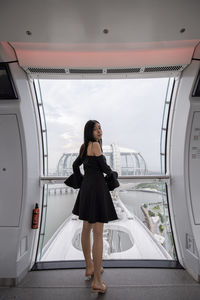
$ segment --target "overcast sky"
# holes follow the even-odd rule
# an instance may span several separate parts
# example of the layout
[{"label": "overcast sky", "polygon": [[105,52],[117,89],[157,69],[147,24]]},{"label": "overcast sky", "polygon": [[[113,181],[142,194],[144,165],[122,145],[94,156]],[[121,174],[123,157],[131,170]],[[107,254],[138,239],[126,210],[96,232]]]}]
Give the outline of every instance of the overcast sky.
[{"label": "overcast sky", "polygon": [[148,170],[160,171],[160,141],[161,125],[168,78],[157,78],[153,79],[114,79],[106,80],[40,80],[43,97],[48,133],[49,170],[52,171],[56,168],[58,161],[62,154],[73,151],[79,151],[80,146],[83,142],[83,131],[85,123],[90,119],[94,119],[99,121],[102,127],[103,133],[103,145],[109,145],[115,142],[118,146],[133,149],[141,153],[147,164]]}]

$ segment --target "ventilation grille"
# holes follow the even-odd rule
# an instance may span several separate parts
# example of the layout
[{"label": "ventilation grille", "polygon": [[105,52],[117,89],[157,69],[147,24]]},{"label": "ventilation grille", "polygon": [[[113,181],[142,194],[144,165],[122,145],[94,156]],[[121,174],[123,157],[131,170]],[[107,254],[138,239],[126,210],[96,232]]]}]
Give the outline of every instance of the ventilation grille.
[{"label": "ventilation grille", "polygon": [[183,67],[181,66],[165,66],[161,67],[146,67],[144,70],[144,72],[158,72],[173,71],[177,71],[181,69]]},{"label": "ventilation grille", "polygon": [[69,73],[74,74],[102,74],[103,72],[103,70],[101,69],[69,69]]},{"label": "ventilation grille", "polygon": [[106,69],[108,68],[98,69],[82,69],[62,68],[37,68],[29,67],[24,70],[30,74],[59,74],[68,75],[72,74],[76,75],[87,74],[103,74],[101,75],[108,74],[125,74],[130,73],[128,74],[135,73],[144,73],[165,72],[172,72],[181,71],[187,66],[185,65],[177,65],[173,66],[145,67],[137,68],[133,68],[135,67],[129,68],[112,68]]},{"label": "ventilation grille", "polygon": [[119,73],[136,73],[140,72],[140,68],[125,68],[123,69],[107,69],[107,73],[116,73],[114,74]]},{"label": "ventilation grille", "polygon": [[66,70],[65,69],[61,69],[45,68],[28,68],[28,70],[32,73],[42,73],[57,74],[66,74]]}]

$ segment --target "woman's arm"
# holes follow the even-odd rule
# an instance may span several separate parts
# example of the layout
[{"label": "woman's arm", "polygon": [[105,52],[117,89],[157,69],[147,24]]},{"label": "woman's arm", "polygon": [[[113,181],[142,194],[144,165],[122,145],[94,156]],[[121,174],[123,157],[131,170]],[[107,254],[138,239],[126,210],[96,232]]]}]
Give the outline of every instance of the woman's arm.
[{"label": "woman's arm", "polygon": [[73,169],[74,174],[80,175],[81,174],[79,166],[83,163],[81,158],[80,155],[79,155],[73,163],[72,167]]},{"label": "woman's arm", "polygon": [[108,176],[113,172],[109,165],[107,165],[105,156],[102,153],[100,146],[98,142],[94,142],[93,145],[94,145],[93,148],[94,153],[97,159],[99,165],[103,173],[107,174]]},{"label": "woman's arm", "polygon": [[102,172],[108,175],[108,176],[112,174],[113,172],[109,165],[107,165],[106,159],[104,155],[103,154],[99,156],[95,156],[97,157],[97,160],[101,170],[102,170]]}]

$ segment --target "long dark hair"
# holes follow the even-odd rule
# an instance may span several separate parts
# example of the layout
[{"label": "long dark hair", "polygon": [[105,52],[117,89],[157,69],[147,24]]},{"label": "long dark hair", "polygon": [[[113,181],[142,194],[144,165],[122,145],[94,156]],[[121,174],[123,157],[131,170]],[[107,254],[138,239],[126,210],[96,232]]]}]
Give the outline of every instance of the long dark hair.
[{"label": "long dark hair", "polygon": [[[86,122],[84,129],[84,142],[81,146],[79,154],[83,161],[87,153],[87,148],[90,141],[93,142],[95,142],[96,141],[93,135],[93,130],[96,123],[101,124],[96,120],[90,120]],[[100,139],[99,142],[102,151],[103,153],[102,146],[102,139]]]}]

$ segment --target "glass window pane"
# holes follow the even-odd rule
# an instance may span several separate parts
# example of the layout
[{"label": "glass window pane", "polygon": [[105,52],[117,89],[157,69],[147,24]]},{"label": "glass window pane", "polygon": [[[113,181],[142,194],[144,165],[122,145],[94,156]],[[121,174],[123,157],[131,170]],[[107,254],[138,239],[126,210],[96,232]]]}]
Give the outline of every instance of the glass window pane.
[{"label": "glass window pane", "polygon": [[[126,182],[120,181],[120,187],[112,192],[113,202],[118,216],[118,220],[104,224],[103,245],[103,259],[144,259],[173,260],[177,259],[174,245],[169,216],[165,184],[152,182],[153,183],[134,183],[127,179]],[[76,216],[71,214],[72,209],[77,195],[77,189],[76,191],[62,184],[50,185],[45,191],[48,198],[46,216],[43,220],[43,228],[45,228],[45,235],[42,235],[39,248],[38,260],[42,261],[69,260],[73,260],[84,259],[82,251],[81,238],[82,221]],[[93,241],[93,237],[91,233],[91,244]]]},{"label": "glass window pane", "polygon": [[[43,101],[46,122],[42,120],[42,127],[47,129],[46,142],[45,148],[48,154],[48,158],[45,162],[48,166],[48,175],[69,176],[73,172],[72,165],[78,154],[80,147],[83,142],[83,131],[85,123],[90,119],[94,119],[100,122],[103,132],[103,152],[109,165],[121,175],[150,175],[163,174],[165,169],[165,146],[166,130],[162,129],[166,127],[169,104],[173,83],[173,79],[165,78],[154,78],[152,79],[100,80],[46,80],[36,81],[36,89]],[[176,259],[167,205],[166,189],[162,184],[137,184],[130,181],[127,186],[122,183],[111,195],[120,219],[104,225],[104,259],[108,258],[125,259],[129,258],[136,259]],[[78,190],[74,190],[62,184],[50,185],[45,186],[45,195],[42,227],[39,247],[38,260],[72,260],[83,259],[80,241],[82,221],[72,214],[72,209],[76,200]],[[84,175],[83,164],[80,170]]]}]

